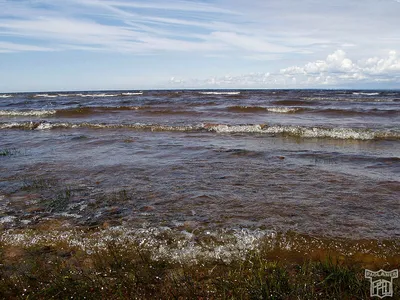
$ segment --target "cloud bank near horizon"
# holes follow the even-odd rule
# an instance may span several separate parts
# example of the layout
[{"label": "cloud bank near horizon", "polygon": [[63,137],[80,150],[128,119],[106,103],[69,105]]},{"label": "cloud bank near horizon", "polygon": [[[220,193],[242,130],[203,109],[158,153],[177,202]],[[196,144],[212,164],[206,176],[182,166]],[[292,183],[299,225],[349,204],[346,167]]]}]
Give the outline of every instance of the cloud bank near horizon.
[{"label": "cloud bank near horizon", "polygon": [[290,87],[295,88],[345,86],[349,84],[360,85],[373,82],[378,83],[391,83],[400,84],[400,59],[396,51],[392,50],[385,57],[372,57],[364,60],[352,61],[343,50],[338,50],[333,53],[328,55],[325,60],[318,60],[307,63],[301,66],[292,66],[280,69],[277,73],[252,73],[235,76],[227,75],[219,77],[211,77],[204,79],[183,79],[172,77],[169,82],[177,87],[194,87],[235,88],[233,87],[252,88]]}]

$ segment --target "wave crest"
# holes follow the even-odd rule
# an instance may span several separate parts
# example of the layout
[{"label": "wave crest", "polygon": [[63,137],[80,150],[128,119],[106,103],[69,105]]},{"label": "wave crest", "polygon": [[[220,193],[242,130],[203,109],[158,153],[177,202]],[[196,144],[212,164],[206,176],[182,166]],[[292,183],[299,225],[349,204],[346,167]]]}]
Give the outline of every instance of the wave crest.
[{"label": "wave crest", "polygon": [[206,95],[238,95],[241,93],[239,92],[219,92],[213,91],[209,91],[207,92],[199,92],[199,94]]},{"label": "wave crest", "polygon": [[43,116],[52,115],[56,113],[56,111],[54,110],[28,110],[24,111],[12,110],[0,110],[0,116]]},{"label": "wave crest", "polygon": [[57,98],[58,96],[59,95],[47,94],[37,94],[32,97],[39,98]]},{"label": "wave crest", "polygon": [[371,96],[375,96],[381,94],[378,92],[353,92],[353,95],[360,95]]},{"label": "wave crest", "polygon": [[306,138],[323,138],[346,139],[364,140],[383,139],[400,139],[400,131],[379,130],[365,129],[341,128],[304,127],[303,126],[275,125],[270,126],[262,124],[260,125],[216,125],[206,126],[207,130],[219,133],[253,133],[280,134]]},{"label": "wave crest", "polygon": [[128,96],[139,95],[143,95],[143,92],[124,92],[120,94],[123,96]]},{"label": "wave crest", "polygon": [[250,106],[230,106],[229,108],[228,106],[228,111],[235,112],[247,113],[256,112],[263,112],[282,113],[294,113],[299,111],[304,110],[304,109],[292,107],[270,107]]},{"label": "wave crest", "polygon": [[145,124],[141,123],[127,124],[86,123],[53,123],[45,121],[40,122],[22,122],[0,123],[0,129],[19,129],[42,130],[47,130],[61,128],[67,129],[72,128],[112,129],[125,129],[151,131],[191,132],[206,132],[225,133],[230,134],[239,133],[275,134],[291,136],[303,138],[323,138],[364,140],[387,139],[400,139],[400,130],[383,130],[371,129],[349,128],[331,128],[282,125],[251,124],[239,125],[213,124],[210,123],[197,125],[188,125],[174,126],[158,124]]}]

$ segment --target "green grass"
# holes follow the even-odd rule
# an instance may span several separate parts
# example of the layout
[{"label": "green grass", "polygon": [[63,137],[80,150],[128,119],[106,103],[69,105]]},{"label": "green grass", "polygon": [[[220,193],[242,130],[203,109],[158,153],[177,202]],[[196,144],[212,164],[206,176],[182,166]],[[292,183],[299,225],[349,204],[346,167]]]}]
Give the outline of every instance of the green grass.
[{"label": "green grass", "polygon": [[[22,247],[0,245],[0,299],[7,299],[85,299],[369,299],[369,283],[364,277],[365,262],[352,260],[344,261],[334,256],[328,256],[322,259],[312,259],[306,254],[301,261],[287,257],[268,259],[269,249],[261,248],[256,251],[250,251],[244,259],[235,259],[229,262],[214,260],[201,260],[195,262],[177,263],[163,259],[153,260],[151,251],[142,247],[136,243],[130,243],[127,248],[111,239],[104,247],[89,254],[80,249],[61,242],[53,245],[38,245]],[[394,284],[394,299],[400,299],[400,283],[398,279]]]}]

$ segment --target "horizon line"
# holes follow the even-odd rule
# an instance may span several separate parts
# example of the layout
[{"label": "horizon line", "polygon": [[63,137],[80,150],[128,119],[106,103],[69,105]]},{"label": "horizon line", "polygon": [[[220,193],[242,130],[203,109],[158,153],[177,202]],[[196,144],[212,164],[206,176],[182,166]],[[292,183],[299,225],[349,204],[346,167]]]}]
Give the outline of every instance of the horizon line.
[{"label": "horizon line", "polygon": [[30,91],[4,92],[0,92],[0,95],[11,94],[24,94],[47,93],[60,93],[83,92],[128,92],[161,91],[256,91],[279,90],[314,90],[337,91],[393,91],[400,92],[400,88],[394,89],[396,88],[341,88],[336,88],[165,88],[143,89],[111,89],[99,90],[95,89],[91,90],[52,90]]}]

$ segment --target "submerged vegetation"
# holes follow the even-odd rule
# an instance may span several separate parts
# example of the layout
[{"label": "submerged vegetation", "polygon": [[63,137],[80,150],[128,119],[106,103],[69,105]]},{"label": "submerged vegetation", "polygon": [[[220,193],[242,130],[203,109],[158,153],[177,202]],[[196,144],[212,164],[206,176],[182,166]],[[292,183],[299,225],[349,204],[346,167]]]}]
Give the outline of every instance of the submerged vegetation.
[{"label": "submerged vegetation", "polygon": [[40,178],[33,178],[27,179],[29,178],[23,178],[22,181],[23,186],[22,184],[21,190],[26,191],[33,191],[38,190],[51,189],[56,186],[57,182],[58,183],[56,179]]},{"label": "submerged vegetation", "polygon": [[[117,190],[110,193],[94,193],[87,197],[87,187],[51,178],[24,178],[11,204],[0,215],[0,299],[216,299],[369,299],[369,281],[364,278],[364,270],[391,270],[400,268],[400,241],[396,239],[384,241],[337,239],[317,237],[291,232],[281,233],[262,229],[212,230],[200,224],[184,223],[173,228],[168,226],[133,228],[123,219],[134,211],[145,216],[154,209],[142,200],[147,198],[138,190]],[[394,299],[400,299],[400,283],[397,278],[394,284]],[[124,211],[118,207],[117,203],[123,203]]]},{"label": "submerged vegetation", "polygon": [[[47,299],[51,298],[64,299],[70,298],[87,299],[365,299],[369,298],[369,283],[364,277],[364,268],[393,270],[400,267],[400,257],[395,255],[391,257],[377,248],[365,249],[364,254],[358,253],[348,254],[361,245],[350,247],[347,255],[337,247],[333,241],[319,241],[320,247],[314,246],[316,239],[303,237],[293,234],[292,237],[280,235],[261,238],[256,244],[250,243],[245,250],[239,239],[227,248],[217,240],[216,236],[199,235],[195,243],[201,247],[190,245],[191,249],[197,249],[196,255],[187,255],[189,245],[173,233],[163,232],[154,235],[154,229],[142,230],[142,235],[135,237],[121,229],[110,229],[93,232],[87,229],[79,229],[74,232],[65,232],[61,230],[53,230],[51,234],[42,228],[34,230],[18,230],[4,234],[0,239],[0,299]],[[385,244],[387,252],[398,253],[399,247],[397,242]],[[394,284],[394,295],[400,295],[400,285],[398,279]],[[222,253],[221,249],[231,249],[230,253]],[[177,255],[171,256],[174,251]]]},{"label": "submerged vegetation", "polygon": [[8,148],[6,149],[0,149],[0,157],[3,156],[10,156],[17,155],[21,153],[21,151],[15,148]]}]

